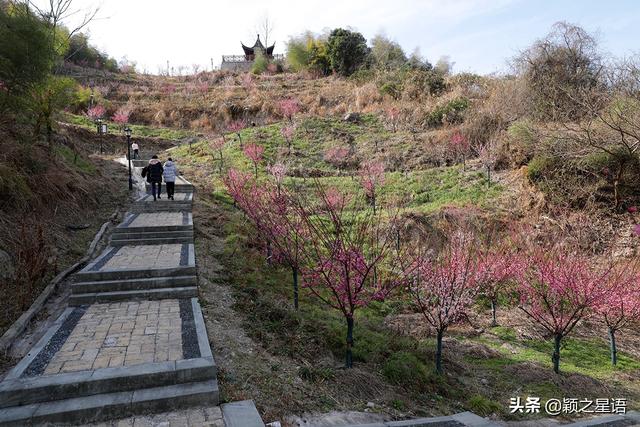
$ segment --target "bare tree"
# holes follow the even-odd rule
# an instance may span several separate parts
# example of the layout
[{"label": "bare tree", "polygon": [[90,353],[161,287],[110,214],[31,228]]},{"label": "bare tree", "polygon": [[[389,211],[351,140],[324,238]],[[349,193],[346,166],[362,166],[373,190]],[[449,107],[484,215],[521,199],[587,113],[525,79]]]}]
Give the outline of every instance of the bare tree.
[{"label": "bare tree", "polygon": [[256,32],[264,37],[263,38],[265,47],[269,47],[269,41],[273,33],[275,26],[274,22],[270,18],[266,12],[256,26]]},{"label": "bare tree", "polygon": [[575,98],[579,95],[586,95],[601,85],[603,64],[596,37],[588,33],[581,27],[564,22],[557,22],[552,28],[551,32],[524,51],[514,60],[514,67],[527,84],[533,109],[539,118],[560,121],[567,119],[573,120],[583,117],[584,109],[575,103]]},{"label": "bare tree", "polygon": [[37,6],[33,0],[23,0],[46,22],[47,22],[54,33],[57,29],[71,18],[77,16],[81,16],[79,22],[74,28],[70,28],[67,37],[69,39],[75,34],[85,28],[89,23],[95,19],[99,11],[99,7],[84,9],[77,9],[73,8],[73,0],[49,0],[47,8]]}]

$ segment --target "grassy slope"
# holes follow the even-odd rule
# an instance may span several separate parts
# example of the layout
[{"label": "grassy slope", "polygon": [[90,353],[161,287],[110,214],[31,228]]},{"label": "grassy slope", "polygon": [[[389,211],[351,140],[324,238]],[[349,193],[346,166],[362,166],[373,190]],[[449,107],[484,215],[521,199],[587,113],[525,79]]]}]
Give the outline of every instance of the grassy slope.
[{"label": "grassy slope", "polygon": [[[407,318],[402,301],[398,298],[361,310],[356,318],[355,353],[357,368],[350,372],[339,369],[343,355],[345,326],[340,316],[303,293],[300,312],[292,311],[289,272],[275,266],[267,266],[252,238],[254,233],[241,214],[234,210],[224,192],[217,171],[220,162],[205,141],[188,148],[184,146],[172,152],[182,168],[206,192],[203,196],[220,221],[219,230],[224,243],[221,260],[225,274],[219,284],[231,283],[236,302],[234,308],[242,316],[244,329],[277,362],[268,368],[254,355],[246,354],[233,360],[239,367],[227,376],[223,368],[221,377],[226,398],[253,397],[264,412],[274,417],[311,410],[364,409],[367,401],[375,401],[378,409],[394,416],[438,414],[467,409],[483,414],[495,413],[506,418],[509,397],[535,395],[545,399],[553,397],[629,397],[631,407],[638,407],[640,364],[639,355],[622,352],[620,365],[614,369],[609,366],[606,342],[600,337],[568,340],[563,351],[562,376],[554,376],[550,369],[550,345],[530,324],[485,329],[455,328],[445,344],[447,375],[441,379],[433,375],[433,339],[424,334],[424,328],[413,331],[421,322],[419,318]],[[411,156],[409,135],[390,135],[370,116],[360,126],[325,118],[310,118],[299,125],[291,154],[287,155],[277,124],[242,131],[242,141],[265,145],[265,164],[283,159],[291,169],[317,172],[333,185],[351,187],[358,185],[345,170],[337,170],[321,158],[326,147],[350,143],[354,161],[390,155]],[[400,195],[409,199],[409,210],[422,213],[435,211],[445,206],[471,204],[491,209],[503,189],[498,184],[489,186],[477,171],[463,171],[460,166],[430,168],[426,165],[418,165],[409,171],[388,171],[381,199],[387,201]],[[234,136],[223,152],[223,167],[251,168]],[[511,307],[501,324],[510,325],[523,316]],[[486,325],[488,321],[484,307],[480,306],[476,325]],[[288,183],[304,184],[303,178],[288,177]],[[206,250],[206,239],[198,238],[199,251]]]}]

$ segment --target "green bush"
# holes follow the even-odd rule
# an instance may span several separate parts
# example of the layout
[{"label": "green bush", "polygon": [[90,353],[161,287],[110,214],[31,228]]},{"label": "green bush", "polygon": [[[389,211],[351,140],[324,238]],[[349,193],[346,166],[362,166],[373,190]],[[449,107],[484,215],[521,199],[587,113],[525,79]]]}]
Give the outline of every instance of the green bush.
[{"label": "green bush", "polygon": [[267,69],[269,63],[268,59],[265,56],[261,54],[257,54],[253,63],[252,68],[251,70],[253,74],[257,74],[258,75],[264,73]]},{"label": "green bush", "polygon": [[0,194],[11,206],[18,207],[26,203],[29,199],[33,197],[33,194],[25,179],[24,174],[9,166],[8,165],[0,164]]},{"label": "green bush", "polygon": [[448,122],[450,124],[462,122],[462,113],[468,108],[469,104],[468,99],[461,97],[450,101],[444,105],[437,106],[426,116],[426,124],[431,127],[437,127]]},{"label": "green bush", "polygon": [[418,389],[425,389],[427,384],[431,382],[431,372],[424,363],[413,354],[405,351],[400,351],[391,355],[384,364],[382,371],[383,375],[392,383]]},{"label": "green bush", "polygon": [[391,82],[387,82],[382,85],[379,90],[382,95],[388,95],[395,99],[397,99],[401,96],[401,92],[396,83]]},{"label": "green bush", "polygon": [[323,75],[328,75],[330,71],[330,62],[327,53],[326,41],[322,38],[316,36],[312,33],[308,32],[297,37],[292,37],[287,44],[287,48],[286,55],[288,64],[293,71],[309,71],[316,72]]},{"label": "green bush", "polygon": [[548,171],[552,168],[554,164],[554,160],[548,157],[544,156],[535,156],[528,164],[527,172],[527,176],[531,182],[535,183],[541,181]]}]

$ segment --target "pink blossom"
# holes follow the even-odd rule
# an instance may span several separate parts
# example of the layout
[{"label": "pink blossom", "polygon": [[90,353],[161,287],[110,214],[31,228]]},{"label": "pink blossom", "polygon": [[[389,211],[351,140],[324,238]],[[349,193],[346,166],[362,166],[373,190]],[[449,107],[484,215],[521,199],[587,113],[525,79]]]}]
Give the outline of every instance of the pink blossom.
[{"label": "pink blossom", "polygon": [[294,126],[285,126],[281,128],[281,133],[285,140],[290,141],[293,136],[294,136],[295,128]]},{"label": "pink blossom", "polygon": [[246,73],[242,76],[241,80],[241,84],[244,89],[248,92],[252,92],[255,87],[255,84],[252,76],[250,73]]},{"label": "pink blossom", "polygon": [[97,105],[87,110],[87,116],[93,120],[95,120],[94,121],[98,119],[103,118],[106,112],[105,108],[101,105]]},{"label": "pink blossom", "polygon": [[214,150],[220,150],[224,147],[226,143],[224,139],[222,138],[215,138],[212,143],[211,141],[210,147]]},{"label": "pink blossom", "polygon": [[633,229],[633,233],[639,236],[640,236],[640,224],[635,224],[637,225],[634,225]]},{"label": "pink blossom", "polygon": [[324,160],[330,163],[339,168],[345,165],[350,151],[348,147],[341,147],[332,147],[326,150],[324,154]]},{"label": "pink blossom", "polygon": [[172,84],[165,84],[161,87],[161,91],[165,94],[169,95],[172,94],[176,91],[176,86]]},{"label": "pink blossom", "polygon": [[419,254],[405,269],[409,291],[414,305],[426,321],[437,333],[436,369],[442,373],[441,356],[441,347],[443,335],[450,326],[467,318],[468,312],[480,290],[480,283],[477,271],[479,264],[478,254],[475,249],[477,242],[473,235],[458,230],[450,236],[449,241],[441,253],[434,256]]},{"label": "pink blossom", "polygon": [[294,115],[300,111],[301,107],[299,101],[290,98],[281,100],[278,104],[280,111],[283,116],[290,121],[292,121]]},{"label": "pink blossom", "polygon": [[255,176],[257,179],[258,171],[258,164],[262,159],[264,151],[264,147],[260,145],[254,144],[249,144],[244,147],[243,151],[246,156],[251,160],[254,166]]},{"label": "pink blossom", "polygon": [[611,271],[607,269],[597,269],[585,258],[558,250],[550,250],[542,248],[536,248],[526,261],[527,267],[524,273],[518,277],[520,298],[520,307],[526,314],[554,336],[555,344],[553,358],[555,372],[559,373],[560,350],[561,340],[569,334],[580,321],[591,313],[595,307],[603,301],[607,291],[607,286],[602,284],[609,283],[609,275]]},{"label": "pink blossom", "polygon": [[116,111],[112,117],[112,119],[115,123],[124,124],[128,123],[131,112],[131,108],[126,106],[122,106],[124,107],[121,107]]},{"label": "pink blossom", "polygon": [[227,125],[227,129],[229,132],[238,133],[245,128],[246,128],[246,122],[243,120],[234,120]]},{"label": "pink blossom", "polygon": [[260,145],[254,144],[247,144],[243,151],[246,156],[254,163],[258,163],[262,160],[262,156],[264,152],[264,147]]},{"label": "pink blossom", "polygon": [[392,126],[393,130],[393,132],[396,132],[399,119],[400,115],[400,110],[396,107],[391,107],[387,109],[386,114],[388,119]]},{"label": "pink blossom", "polygon": [[384,164],[380,162],[372,161],[362,164],[360,171],[360,180],[366,195],[371,201],[374,212],[376,211],[376,191],[380,186],[384,185],[385,178],[384,171]]},{"label": "pink blossom", "polygon": [[287,166],[279,162],[274,164],[267,167],[267,169],[274,178],[279,188],[282,183],[286,175],[287,171]]},{"label": "pink blossom", "polygon": [[626,210],[630,213],[636,213],[638,210],[637,206],[631,206]]}]

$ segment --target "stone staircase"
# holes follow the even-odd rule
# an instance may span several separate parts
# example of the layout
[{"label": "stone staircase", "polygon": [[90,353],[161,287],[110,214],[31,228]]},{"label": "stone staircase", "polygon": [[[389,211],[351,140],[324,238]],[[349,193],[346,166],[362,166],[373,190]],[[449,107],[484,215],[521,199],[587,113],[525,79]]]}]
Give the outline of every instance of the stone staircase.
[{"label": "stone staircase", "polygon": [[[177,176],[175,183],[175,193],[193,193],[194,189],[193,185],[182,176]],[[151,194],[151,184],[146,183],[146,188],[147,194]],[[162,187],[162,197],[166,196],[166,186],[163,182]]]},{"label": "stone staircase", "polygon": [[[11,370],[0,384],[0,426],[40,425],[54,423],[69,424],[83,424],[149,413],[170,411],[197,406],[218,404],[217,370],[209,344],[203,316],[197,298],[197,278],[191,210],[193,186],[181,177],[176,201],[155,202],[149,196],[142,196],[136,201],[132,210],[115,230],[109,245],[102,254],[73,276],[69,306],[25,357]],[[238,425],[231,410],[226,425]],[[253,425],[264,425],[259,416],[253,416]],[[250,407],[256,412],[252,402],[246,403]]]}]

